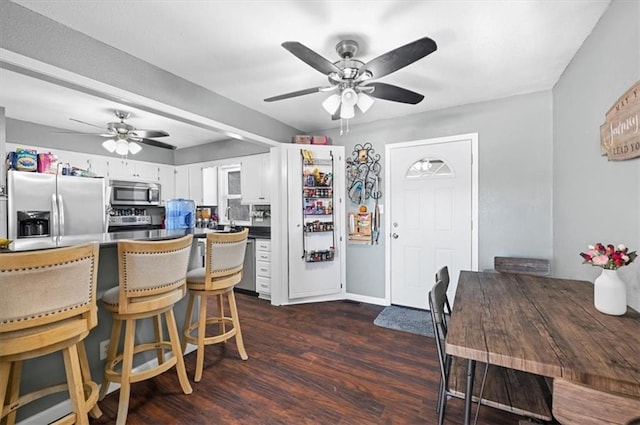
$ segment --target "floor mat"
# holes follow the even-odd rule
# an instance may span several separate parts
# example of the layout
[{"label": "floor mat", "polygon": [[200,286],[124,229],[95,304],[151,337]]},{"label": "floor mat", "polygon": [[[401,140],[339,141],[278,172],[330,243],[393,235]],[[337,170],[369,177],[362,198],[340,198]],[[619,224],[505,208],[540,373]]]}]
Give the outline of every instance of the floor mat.
[{"label": "floor mat", "polygon": [[381,327],[433,337],[434,333],[431,318],[429,311],[392,305],[387,307],[374,319],[374,324]]}]

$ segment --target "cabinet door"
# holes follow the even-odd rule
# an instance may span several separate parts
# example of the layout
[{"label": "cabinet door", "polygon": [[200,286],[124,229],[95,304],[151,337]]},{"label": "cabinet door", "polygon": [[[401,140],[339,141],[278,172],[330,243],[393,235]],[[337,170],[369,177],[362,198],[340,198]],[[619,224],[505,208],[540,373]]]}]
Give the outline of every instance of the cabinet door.
[{"label": "cabinet door", "polygon": [[203,205],[203,190],[202,165],[197,164],[195,165],[189,165],[189,198],[195,201],[196,205]]},{"label": "cabinet door", "polygon": [[91,155],[87,160],[86,165],[87,169],[89,169],[99,177],[107,177],[109,172],[109,161],[106,157],[102,157],[97,155]]},{"label": "cabinet door", "polygon": [[214,166],[212,167],[206,167],[202,169],[203,185],[203,205],[208,206],[218,206],[218,167]]},{"label": "cabinet door", "polygon": [[175,198],[175,168],[177,167],[166,165],[159,165],[160,178],[161,192],[161,197],[162,203],[165,203],[167,200]]},{"label": "cabinet door", "polygon": [[265,154],[262,158],[262,197],[265,202],[270,204],[271,200],[271,187],[273,179],[272,173],[273,173],[271,165],[271,154]]},{"label": "cabinet door", "polygon": [[158,182],[160,181],[160,175],[159,166],[156,164],[144,162],[136,162],[134,165],[134,178],[138,180]]},{"label": "cabinet door", "polygon": [[113,158],[108,161],[108,174],[110,179],[119,179],[130,180],[134,178],[134,170],[135,164],[128,160],[117,158]]},{"label": "cabinet door", "polygon": [[174,197],[179,198],[189,199],[189,166],[185,165],[175,167],[175,171],[174,182],[175,182],[174,189],[175,190]]},{"label": "cabinet door", "polygon": [[244,157],[241,162],[241,182],[242,204],[268,204],[270,201],[270,154],[264,155],[256,155]]}]

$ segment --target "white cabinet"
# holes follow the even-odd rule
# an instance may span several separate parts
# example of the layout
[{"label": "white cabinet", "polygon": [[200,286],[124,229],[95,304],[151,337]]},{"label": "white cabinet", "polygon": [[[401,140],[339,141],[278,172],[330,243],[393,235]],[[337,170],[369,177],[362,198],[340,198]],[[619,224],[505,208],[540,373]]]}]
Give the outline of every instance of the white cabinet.
[{"label": "white cabinet", "polygon": [[213,166],[211,167],[204,167],[202,170],[202,176],[203,184],[202,182],[203,200],[202,205],[209,206],[218,206],[218,167]]},{"label": "white cabinet", "polygon": [[255,247],[256,261],[256,290],[260,295],[261,298],[269,299],[271,292],[271,241],[266,239],[256,239]]},{"label": "white cabinet", "polygon": [[243,157],[241,163],[241,182],[242,204],[270,204],[271,167],[271,161],[270,154],[260,154],[251,156]]},{"label": "white cabinet", "polygon": [[174,186],[175,194],[174,192],[175,198],[180,198],[189,199],[189,165],[183,165],[175,167]]},{"label": "white cabinet", "polygon": [[168,200],[175,198],[175,167],[168,165],[159,165],[159,171],[161,190],[161,200],[163,204]]},{"label": "white cabinet", "polygon": [[158,164],[115,158],[113,158],[108,161],[108,174],[110,179],[134,180],[160,182],[160,170]]},{"label": "white cabinet", "polygon": [[202,172],[203,166],[200,164],[189,165],[189,198],[195,201],[196,205],[203,205],[203,183]]}]

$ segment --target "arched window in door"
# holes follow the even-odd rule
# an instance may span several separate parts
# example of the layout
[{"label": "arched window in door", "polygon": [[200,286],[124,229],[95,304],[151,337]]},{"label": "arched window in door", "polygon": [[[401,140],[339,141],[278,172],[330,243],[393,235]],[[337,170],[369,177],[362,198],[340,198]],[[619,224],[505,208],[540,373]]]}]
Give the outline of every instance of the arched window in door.
[{"label": "arched window in door", "polygon": [[434,157],[427,157],[417,161],[410,166],[406,174],[405,178],[421,178],[444,177],[454,177],[454,172],[452,167],[443,159]]}]

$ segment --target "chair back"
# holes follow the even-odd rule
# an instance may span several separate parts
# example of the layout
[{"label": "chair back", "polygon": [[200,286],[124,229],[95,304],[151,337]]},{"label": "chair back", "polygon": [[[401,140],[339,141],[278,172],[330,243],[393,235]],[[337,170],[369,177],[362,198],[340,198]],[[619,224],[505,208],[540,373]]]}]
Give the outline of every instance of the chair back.
[{"label": "chair back", "polygon": [[186,276],[190,257],[193,235],[187,235],[178,239],[154,241],[139,241],[123,240],[118,242],[119,286],[118,312],[122,314],[129,314],[148,311],[172,306],[186,294]]},{"label": "chair back", "polygon": [[436,272],[435,279],[436,282],[440,281],[444,284],[445,298],[445,305],[446,309],[444,313],[451,314],[451,305],[448,298],[446,294],[450,283],[450,278],[448,268],[449,267],[445,265]]},{"label": "chair back", "polygon": [[241,282],[248,234],[248,227],[242,231],[235,233],[213,233],[207,234],[207,250],[205,266],[205,290],[213,290],[226,287]]},{"label": "chair back", "polygon": [[447,373],[446,366],[447,362],[444,347],[444,343],[447,333],[447,325],[444,312],[446,300],[446,289],[444,284],[442,281],[438,280],[429,293],[429,305],[436,343],[441,374],[443,381],[446,382]]},{"label": "chair back", "polygon": [[547,259],[510,257],[502,257],[496,256],[494,259],[494,269],[499,272],[505,273],[529,274],[534,275],[545,276],[550,274],[550,261]]},{"label": "chair back", "polygon": [[97,316],[96,293],[99,247],[97,243],[46,250],[15,253],[0,254],[0,337],[0,352],[2,356],[39,349],[88,334],[88,331],[97,325]]}]

